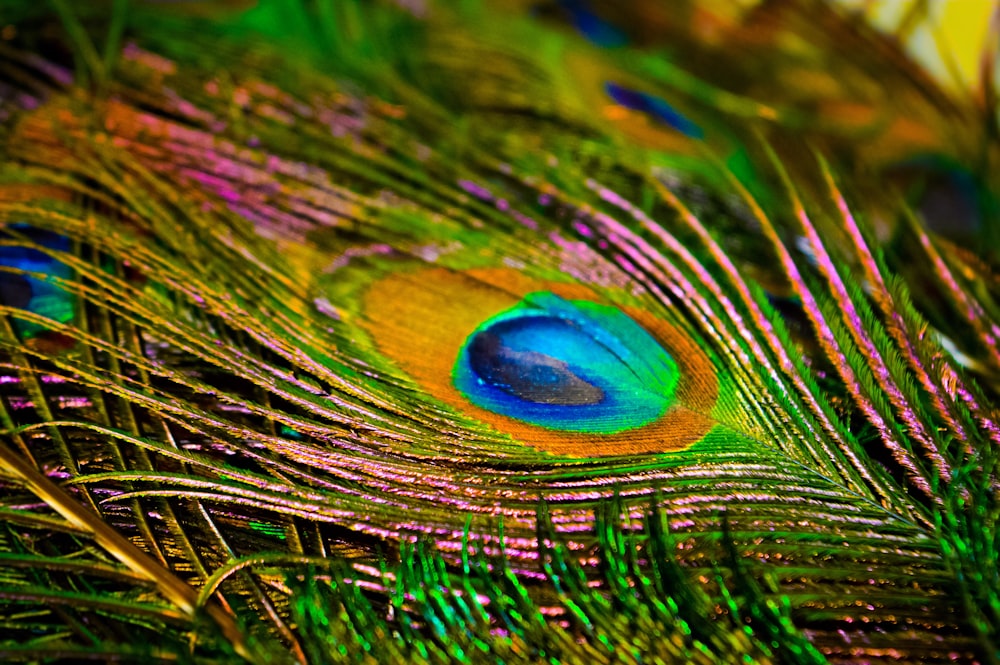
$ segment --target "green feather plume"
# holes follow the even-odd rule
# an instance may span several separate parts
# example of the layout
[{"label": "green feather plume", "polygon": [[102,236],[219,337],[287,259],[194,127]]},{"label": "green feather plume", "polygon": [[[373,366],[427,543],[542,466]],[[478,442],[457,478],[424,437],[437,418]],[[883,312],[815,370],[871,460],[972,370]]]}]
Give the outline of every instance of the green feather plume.
[{"label": "green feather plume", "polygon": [[933,3],[911,3],[877,31],[862,12],[811,0],[676,3],[583,1],[381,2],[329,1],[36,3],[7,1],[0,22],[0,659],[5,662],[378,663],[739,663],[1000,662],[997,447],[1000,442],[1000,199],[995,16],[972,84],[943,50],[944,75],[913,62],[906,41],[926,32]]}]

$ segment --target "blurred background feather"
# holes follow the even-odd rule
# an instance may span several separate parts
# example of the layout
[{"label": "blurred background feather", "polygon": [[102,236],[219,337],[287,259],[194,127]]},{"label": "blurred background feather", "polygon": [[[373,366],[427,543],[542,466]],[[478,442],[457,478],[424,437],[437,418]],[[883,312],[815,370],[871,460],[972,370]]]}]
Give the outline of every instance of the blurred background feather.
[{"label": "blurred background feather", "polygon": [[644,1],[562,0],[161,2],[6,2],[0,16],[0,519],[0,653],[5,662],[967,662],[1000,663],[1000,584],[996,453],[1000,371],[997,8],[993,2]]}]

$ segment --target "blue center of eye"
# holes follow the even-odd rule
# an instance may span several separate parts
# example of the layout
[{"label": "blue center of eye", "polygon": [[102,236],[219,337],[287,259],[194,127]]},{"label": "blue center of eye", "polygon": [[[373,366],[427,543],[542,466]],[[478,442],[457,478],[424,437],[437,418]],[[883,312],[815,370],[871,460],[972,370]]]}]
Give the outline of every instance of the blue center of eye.
[{"label": "blue center of eye", "polygon": [[[468,360],[473,371],[481,381],[528,402],[558,405],[592,405],[600,403],[606,397],[603,390],[575,373],[568,362],[559,357],[574,357],[593,343],[582,330],[563,320],[542,316],[529,316],[522,319],[501,321],[474,335],[468,347]],[[594,352],[607,356],[608,351],[599,346]]]},{"label": "blue center of eye", "polygon": [[[30,275],[0,269],[0,304],[32,312],[61,323],[71,321],[74,315],[74,297],[54,282]],[[40,250],[14,245],[0,245],[0,266],[62,279],[69,279],[73,275],[71,268]],[[9,226],[36,244],[61,252],[68,252],[70,248],[70,239],[51,232],[34,228],[22,223],[16,223]],[[16,331],[24,338],[33,337],[46,331],[46,327],[36,322],[14,317],[13,321]]]},{"label": "blue center of eye", "polygon": [[659,418],[670,406],[679,377],[676,363],[652,336],[620,310],[586,301],[567,301],[549,292],[529,294],[516,306],[489,319],[467,338],[453,369],[454,384],[472,403],[490,411],[551,429],[598,433],[615,433],[643,426]]}]

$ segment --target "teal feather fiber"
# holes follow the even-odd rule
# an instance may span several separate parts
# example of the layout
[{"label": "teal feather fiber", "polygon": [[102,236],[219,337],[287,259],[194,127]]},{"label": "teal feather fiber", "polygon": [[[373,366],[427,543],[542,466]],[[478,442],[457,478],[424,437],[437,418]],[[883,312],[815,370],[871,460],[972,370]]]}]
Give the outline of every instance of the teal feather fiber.
[{"label": "teal feather fiber", "polygon": [[50,3],[9,0],[0,9],[0,662],[381,663],[755,663],[1000,662],[997,447],[1000,443],[1000,224],[996,22],[985,34],[976,80],[930,73],[912,60],[906,42],[936,13],[930,2],[903,3],[896,22],[814,0],[636,2],[492,0],[437,2],[303,0]]}]

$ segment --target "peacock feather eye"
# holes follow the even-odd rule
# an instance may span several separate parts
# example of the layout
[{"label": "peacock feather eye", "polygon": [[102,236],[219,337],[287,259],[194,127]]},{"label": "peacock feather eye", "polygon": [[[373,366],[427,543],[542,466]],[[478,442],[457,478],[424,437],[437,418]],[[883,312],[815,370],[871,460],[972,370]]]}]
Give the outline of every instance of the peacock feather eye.
[{"label": "peacock feather eye", "polygon": [[617,433],[645,426],[660,417],[671,404],[678,381],[678,367],[672,358],[644,329],[616,308],[581,300],[569,301],[549,292],[527,294],[517,305],[483,322],[464,343],[453,370],[454,384],[471,402],[484,409],[547,428],[576,432]]},{"label": "peacock feather eye", "polygon": [[[0,304],[24,310],[57,323],[66,323],[72,320],[74,315],[74,297],[54,281],[69,279],[73,272],[68,266],[42,250],[20,245],[13,239],[0,244]],[[67,237],[19,223],[8,226],[25,240],[54,252],[67,252],[70,248],[70,241]],[[49,330],[48,326],[30,319],[15,317],[13,321],[14,328],[23,339],[33,338],[44,334]]]},{"label": "peacock feather eye", "polygon": [[447,269],[440,267],[393,272],[367,286],[360,321],[381,354],[406,373],[429,397],[535,451],[577,458],[659,453],[686,449],[700,441],[720,420],[720,406],[730,402],[728,381],[698,343],[683,329],[627,301],[612,305],[602,291],[582,285],[535,278],[506,268]]}]

